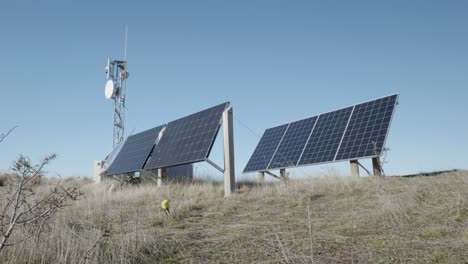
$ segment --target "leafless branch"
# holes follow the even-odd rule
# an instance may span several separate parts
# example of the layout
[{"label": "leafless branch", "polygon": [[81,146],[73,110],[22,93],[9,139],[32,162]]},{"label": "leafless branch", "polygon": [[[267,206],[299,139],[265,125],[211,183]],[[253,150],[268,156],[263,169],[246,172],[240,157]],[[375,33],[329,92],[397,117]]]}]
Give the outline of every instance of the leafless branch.
[{"label": "leafless branch", "polygon": [[87,262],[90,258],[91,259],[94,254],[94,250],[98,244],[102,241],[103,238],[108,237],[111,235],[111,226],[106,226],[102,231],[100,235],[87,251],[85,253],[83,257],[80,261],[79,264],[83,264]]},{"label": "leafless branch", "polygon": [[[55,159],[57,155],[53,154],[47,156],[36,165],[32,165],[30,159],[22,155],[13,163],[12,171],[15,173],[13,182],[10,184],[6,203],[0,211],[0,254],[3,248],[20,243],[36,234],[39,236],[45,224],[59,211],[65,207],[70,205],[82,195],[79,189],[72,187],[62,187],[60,180],[49,192],[41,192],[37,191],[37,183],[44,174],[44,170],[45,166]],[[21,240],[12,241],[11,237],[15,229],[21,226],[32,232],[31,236],[27,236]],[[38,224],[38,228],[28,228]]]},{"label": "leafless branch", "polygon": [[15,126],[9,130],[5,133],[0,134],[0,143],[4,141],[4,139],[8,137],[12,131],[16,129],[19,126]]}]

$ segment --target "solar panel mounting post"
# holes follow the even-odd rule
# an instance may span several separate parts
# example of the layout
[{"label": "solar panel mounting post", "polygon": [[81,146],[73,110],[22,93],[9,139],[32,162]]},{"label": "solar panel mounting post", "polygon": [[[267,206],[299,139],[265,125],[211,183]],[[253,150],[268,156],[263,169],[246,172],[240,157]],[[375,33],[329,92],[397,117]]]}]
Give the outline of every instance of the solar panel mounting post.
[{"label": "solar panel mounting post", "polygon": [[164,168],[158,168],[157,171],[158,172],[157,175],[157,187],[161,187],[163,184],[163,179],[165,178],[166,174],[166,169]]},{"label": "solar panel mounting post", "polygon": [[223,126],[224,146],[224,185],[225,197],[229,196],[234,193],[235,187],[235,176],[234,147],[233,124],[233,110],[232,106],[228,107],[223,113],[223,117],[222,122]]},{"label": "solar panel mounting post", "polygon": [[280,171],[280,175],[281,179],[286,180],[288,179],[287,172],[286,174],[286,170],[285,168],[281,168]]},{"label": "solar panel mounting post", "polygon": [[350,164],[351,174],[352,177],[359,177],[359,164],[358,160],[350,160]]},{"label": "solar panel mounting post", "polygon": [[382,171],[380,163],[380,158],[378,157],[374,157],[373,159],[372,157],[373,172],[374,176],[382,176]]},{"label": "solar panel mounting post", "polygon": [[258,171],[257,173],[258,183],[263,183],[265,179],[265,172],[263,171]]}]

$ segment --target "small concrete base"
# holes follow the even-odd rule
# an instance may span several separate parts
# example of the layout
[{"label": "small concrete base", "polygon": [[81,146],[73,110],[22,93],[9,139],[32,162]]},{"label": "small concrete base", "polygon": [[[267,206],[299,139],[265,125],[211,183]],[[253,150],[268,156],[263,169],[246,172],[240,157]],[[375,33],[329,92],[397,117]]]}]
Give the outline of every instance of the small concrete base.
[{"label": "small concrete base", "polygon": [[351,176],[354,177],[359,177],[359,165],[358,160],[351,160],[350,162],[350,166]]},{"label": "small concrete base", "polygon": [[93,164],[93,179],[94,183],[100,183],[105,179],[105,175],[104,173],[107,168],[105,165],[104,161],[94,161]]}]

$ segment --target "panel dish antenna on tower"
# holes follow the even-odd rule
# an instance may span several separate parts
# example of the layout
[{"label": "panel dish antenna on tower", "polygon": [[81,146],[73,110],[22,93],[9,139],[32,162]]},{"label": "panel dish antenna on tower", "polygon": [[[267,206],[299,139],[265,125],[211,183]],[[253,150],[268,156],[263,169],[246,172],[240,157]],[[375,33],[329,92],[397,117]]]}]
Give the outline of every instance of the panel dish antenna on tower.
[{"label": "panel dish antenna on tower", "polygon": [[117,89],[116,88],[112,79],[108,79],[105,86],[105,95],[106,99],[110,99],[115,97]]}]

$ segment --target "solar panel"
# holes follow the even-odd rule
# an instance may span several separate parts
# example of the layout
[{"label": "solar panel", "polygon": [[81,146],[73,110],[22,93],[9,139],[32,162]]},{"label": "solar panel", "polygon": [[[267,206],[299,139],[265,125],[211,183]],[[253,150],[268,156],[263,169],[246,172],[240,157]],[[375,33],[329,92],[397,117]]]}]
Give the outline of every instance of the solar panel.
[{"label": "solar panel", "polygon": [[310,164],[328,162],[334,160],[337,151],[342,137],[345,130],[352,111],[353,107],[349,107],[343,109],[320,115],[316,125],[310,136],[310,138],[305,148],[298,165]]},{"label": "solar panel", "polygon": [[368,102],[356,105],[345,134],[340,148],[336,156],[335,160],[345,160],[360,157],[372,157],[379,156],[384,145],[394,110],[397,100],[397,95],[393,95],[391,96]]},{"label": "solar panel", "polygon": [[246,166],[244,171],[255,171],[264,170],[268,168],[269,163],[273,156],[284,134],[287,129],[289,124],[284,125],[268,129],[264,133]]},{"label": "solar panel", "polygon": [[139,133],[128,137],[119,153],[114,160],[107,171],[107,175],[113,175],[134,172],[140,171],[143,167],[157,139],[160,132],[164,127],[163,125]]},{"label": "solar panel", "polygon": [[299,160],[302,153],[302,150],[307,141],[312,130],[317,120],[317,116],[290,123],[288,129],[280,143],[278,148],[267,169],[281,168],[295,166]]},{"label": "solar panel", "polygon": [[385,143],[393,114],[398,98],[398,94],[396,94],[363,103],[287,124],[266,130],[243,172],[259,171],[269,169],[283,168],[362,158],[376,157],[380,155]]},{"label": "solar panel", "polygon": [[148,161],[144,169],[152,169],[168,167],[203,161],[208,157],[220,126],[223,112],[229,105],[229,103],[224,103],[219,105],[168,123],[163,135],[154,150],[152,155]]},{"label": "solar panel", "polygon": [[114,147],[114,148],[109,154],[106,158],[105,161],[106,166],[107,164],[107,168],[112,164],[122,148],[125,142],[125,140],[122,142],[121,142]]}]

